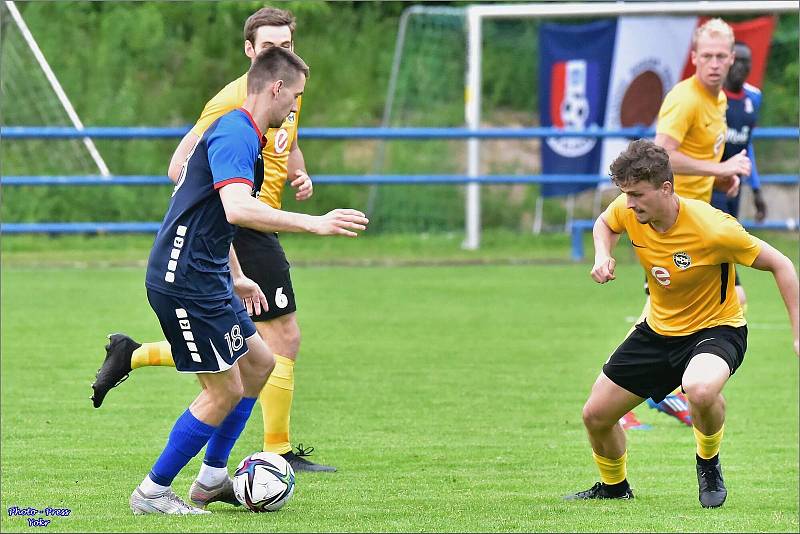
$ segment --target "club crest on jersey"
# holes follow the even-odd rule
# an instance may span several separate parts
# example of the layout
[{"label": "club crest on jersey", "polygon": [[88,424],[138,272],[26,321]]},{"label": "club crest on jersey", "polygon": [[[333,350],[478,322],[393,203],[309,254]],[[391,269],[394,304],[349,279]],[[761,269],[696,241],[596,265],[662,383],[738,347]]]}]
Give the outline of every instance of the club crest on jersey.
[{"label": "club crest on jersey", "polygon": [[673,260],[676,266],[682,270],[684,270],[691,265],[691,259],[689,255],[685,252],[678,252],[673,255]]}]

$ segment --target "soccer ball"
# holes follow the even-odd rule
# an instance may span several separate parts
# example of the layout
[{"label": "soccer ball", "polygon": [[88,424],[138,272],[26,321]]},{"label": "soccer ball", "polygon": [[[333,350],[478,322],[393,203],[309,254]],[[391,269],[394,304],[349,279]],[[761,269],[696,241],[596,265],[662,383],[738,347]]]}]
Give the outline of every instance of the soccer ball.
[{"label": "soccer ball", "polygon": [[277,511],[289,501],[294,493],[295,481],[294,471],[287,461],[280,455],[269,452],[257,452],[243,459],[238,465],[233,478],[233,485],[236,498],[245,506],[253,512]]}]

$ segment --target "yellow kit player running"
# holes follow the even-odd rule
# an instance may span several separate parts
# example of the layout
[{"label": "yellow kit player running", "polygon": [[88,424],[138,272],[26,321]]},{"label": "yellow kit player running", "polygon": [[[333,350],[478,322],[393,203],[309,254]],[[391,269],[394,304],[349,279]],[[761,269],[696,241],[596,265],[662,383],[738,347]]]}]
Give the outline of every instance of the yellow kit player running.
[{"label": "yellow kit player running", "polygon": [[612,180],[623,192],[596,221],[594,228],[595,262],[590,276],[602,284],[615,279],[615,261],[611,253],[622,232],[627,232],[646,272],[651,292],[651,311],[613,353],[594,384],[582,414],[601,479],[591,489],[566,497],[570,499],[633,498],[626,474],[626,436],[617,420],[649,397],[659,402],[679,385],[689,396],[696,444],[696,466],[700,502],[703,507],[721,507],[727,495],[718,458],[724,428],[725,402],[720,391],[743,360],[747,343],[747,326],[734,289],[734,263],[772,272],[789,314],[794,340],[794,350],[799,356],[798,279],[792,262],[768,244],[748,234],[734,218],[701,201],[676,196],[668,152],[650,141],[641,139],[631,143],[611,165]]},{"label": "yellow kit player running", "polygon": [[[259,398],[264,421],[263,450],[283,455],[296,471],[336,471],[333,467],[310,462],[306,457],[314,448],[303,449],[301,444],[294,453],[289,440],[290,416],[294,387],[294,367],[300,343],[300,332],[296,317],[296,304],[290,274],[290,267],[277,235],[239,227],[234,240],[231,261],[234,288],[254,320],[258,332],[275,354],[275,367]],[[302,101],[298,99],[296,112],[292,112],[279,128],[268,128],[262,155],[264,166],[264,181],[256,197],[275,209],[281,208],[281,196],[288,176],[291,186],[297,188],[296,199],[305,200],[313,194],[313,184],[306,172],[303,155],[298,146],[297,132]],[[92,387],[94,407],[99,407],[108,391],[126,378],[130,370],[145,366],[175,366],[169,345],[167,341],[139,344],[123,334],[111,335],[105,360]],[[291,12],[266,6],[250,16],[244,26],[244,52],[253,62],[258,52],[271,47],[280,47],[292,50],[295,19]],[[247,74],[225,86],[205,107],[198,121],[177,147],[170,164],[169,175],[173,181],[177,179],[182,166],[209,125],[226,113],[241,106],[247,95]]]},{"label": "yellow kit player running", "polygon": [[[677,84],[666,95],[658,116],[655,143],[667,150],[674,175],[674,191],[683,198],[700,200],[710,203],[713,188],[723,189],[730,198],[737,195],[741,176],[750,174],[750,161],[744,150],[720,164],[726,136],[726,96],[722,88],[728,72],[734,60],[734,34],[732,28],[720,19],[711,19],[696,29],[692,38],[691,60],[695,68],[695,75]],[[691,424],[687,411],[687,400],[683,394],[677,392],[660,402],[648,401],[649,406],[674,417],[686,424]],[[632,412],[625,415],[621,423],[627,428],[635,428],[638,421]],[[645,304],[638,322],[646,316],[649,306],[649,299]],[[740,299],[744,298],[744,292],[738,287]]]},{"label": "yellow kit player running", "polygon": [[710,202],[716,176],[720,180],[717,186],[725,189],[730,196],[735,196],[740,182],[739,176],[750,174],[750,162],[745,150],[720,164],[726,136],[726,116],[727,98],[722,88],[728,72],[734,60],[734,34],[730,26],[720,19],[711,19],[695,30],[692,41],[691,61],[696,68],[694,75],[676,84],[666,96],[660,110],[657,122],[655,143],[667,150],[674,175],[676,193],[683,198],[697,199]]}]

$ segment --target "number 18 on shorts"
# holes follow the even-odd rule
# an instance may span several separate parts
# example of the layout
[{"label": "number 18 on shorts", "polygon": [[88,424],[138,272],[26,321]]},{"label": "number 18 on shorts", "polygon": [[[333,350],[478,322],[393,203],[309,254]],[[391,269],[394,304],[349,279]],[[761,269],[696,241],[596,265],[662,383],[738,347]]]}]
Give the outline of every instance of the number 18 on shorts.
[{"label": "number 18 on shorts", "polygon": [[162,330],[170,344],[176,368],[179,372],[198,373],[218,372],[228,370],[237,360],[247,352],[246,339],[256,334],[256,330],[241,301],[237,296],[222,300],[204,301],[169,295],[148,289],[147,293],[148,299],[159,320]]}]

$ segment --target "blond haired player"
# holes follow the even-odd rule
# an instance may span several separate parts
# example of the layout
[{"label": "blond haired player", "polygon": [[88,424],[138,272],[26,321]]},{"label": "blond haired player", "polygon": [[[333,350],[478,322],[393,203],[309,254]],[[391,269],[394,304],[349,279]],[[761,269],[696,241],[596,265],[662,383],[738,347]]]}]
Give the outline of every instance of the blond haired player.
[{"label": "blond haired player", "polygon": [[747,326],[734,289],[735,263],[772,272],[789,314],[795,351],[799,356],[798,279],[792,262],[768,244],[748,234],[735,219],[704,202],[675,195],[668,152],[650,141],[641,139],[631,143],[611,165],[612,179],[622,192],[594,224],[595,262],[590,276],[600,284],[615,280],[615,261],[611,253],[622,232],[627,233],[646,272],[651,291],[651,311],[611,355],[594,384],[582,414],[601,479],[592,488],[566,497],[570,499],[633,498],[626,474],[626,436],[617,420],[649,397],[659,401],[680,385],[689,396],[696,444],[696,467],[700,502],[703,507],[721,507],[727,495],[719,459],[725,416],[724,385],[743,361],[747,343]]},{"label": "blond haired player", "polygon": [[750,175],[751,165],[745,150],[720,164],[726,135],[726,125],[725,116],[727,100],[723,87],[728,71],[734,61],[734,34],[730,26],[720,19],[712,19],[695,29],[692,40],[691,62],[696,67],[694,75],[676,84],[666,96],[660,110],[657,123],[655,143],[667,150],[675,177],[675,192],[684,198],[698,199],[710,203],[716,177],[720,178],[720,185],[733,197],[738,190],[741,175]]},{"label": "blond haired player", "polygon": [[[290,414],[294,388],[294,366],[300,343],[300,331],[296,317],[296,304],[289,271],[289,264],[276,234],[240,228],[234,240],[231,264],[235,288],[255,322],[258,332],[275,354],[275,367],[259,398],[264,420],[263,450],[283,455],[296,471],[336,471],[333,467],[310,462],[306,456],[312,451],[299,446],[297,453],[293,452],[289,439]],[[259,200],[276,209],[281,208],[281,197],[287,178],[297,191],[295,197],[303,201],[313,194],[313,183],[305,170],[304,158],[296,140],[302,99],[298,99],[296,112],[291,112],[279,128],[270,128],[265,132],[266,144],[261,153],[264,165],[264,181],[257,195]],[[108,391],[127,377],[130,370],[145,366],[174,366],[170,345],[165,341],[140,344],[121,334],[111,335],[105,360],[93,385],[93,400],[95,407],[99,407]],[[244,52],[252,62],[260,51],[274,46],[292,50],[295,19],[291,12],[266,6],[252,14],[244,24]],[[247,73],[223,88],[205,107],[195,126],[181,141],[170,162],[169,177],[176,179],[184,162],[210,124],[226,113],[241,106],[247,92]],[[198,494],[191,497],[196,504],[206,504],[207,498]]]}]

